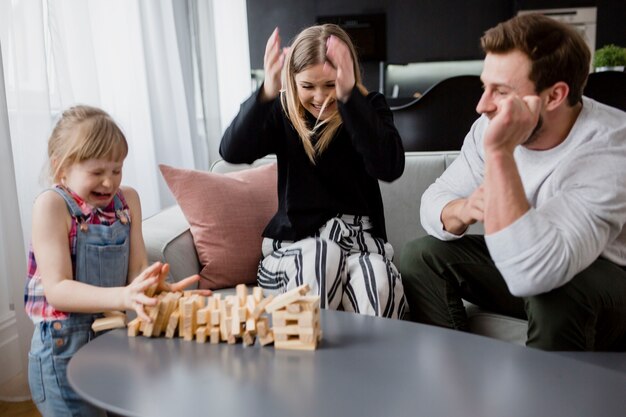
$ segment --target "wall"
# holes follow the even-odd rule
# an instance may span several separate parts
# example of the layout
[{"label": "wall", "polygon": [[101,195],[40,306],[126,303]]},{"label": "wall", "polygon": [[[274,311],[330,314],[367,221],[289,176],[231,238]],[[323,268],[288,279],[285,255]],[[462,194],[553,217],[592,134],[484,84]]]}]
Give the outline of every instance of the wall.
[{"label": "wall", "polygon": [[[598,6],[597,45],[601,46],[607,43],[615,43],[626,46],[626,31],[623,26],[626,19],[626,2],[611,0],[479,0],[419,0],[413,1],[395,0],[247,0],[247,6],[251,68],[262,68],[266,42],[274,27],[279,26],[284,45],[288,43],[302,28],[314,24],[317,16],[384,12],[387,16],[387,63],[400,63],[443,60],[482,59],[479,44],[479,38],[485,30],[514,15],[518,9]],[[370,90],[378,90],[378,63],[364,63],[365,83]]]}]

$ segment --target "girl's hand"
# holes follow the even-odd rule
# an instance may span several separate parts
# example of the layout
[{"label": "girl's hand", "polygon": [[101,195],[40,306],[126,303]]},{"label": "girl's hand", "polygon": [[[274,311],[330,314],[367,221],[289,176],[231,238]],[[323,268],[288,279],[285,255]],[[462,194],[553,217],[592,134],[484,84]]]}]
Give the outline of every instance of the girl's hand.
[{"label": "girl's hand", "polygon": [[336,77],[335,86],[337,99],[345,103],[348,99],[355,85],[354,63],[348,46],[342,41],[336,37],[331,35],[328,39],[326,44],[327,48],[326,55],[327,60],[324,66],[325,69],[328,62],[336,71]]},{"label": "girl's hand", "polygon": [[279,95],[281,87],[281,73],[284,63],[286,53],[288,49],[280,47],[280,38],[278,28],[274,29],[267,42],[264,58],[264,71],[265,77],[261,97],[263,101],[271,101]]},{"label": "girl's hand", "polygon": [[125,309],[134,310],[141,319],[147,322],[151,321],[145,311],[144,306],[153,306],[157,304],[156,298],[148,297],[145,293],[150,286],[157,284],[159,282],[162,268],[163,265],[159,262],[157,262],[147,268],[143,271],[129,284],[122,290]]},{"label": "girl's hand", "polygon": [[[189,286],[199,281],[200,276],[196,274],[183,279],[175,283],[171,283],[165,282],[170,269],[169,264],[163,264],[159,277],[159,281],[157,289],[157,293],[162,291],[175,292],[182,291]],[[194,290],[191,292],[206,296],[210,296],[213,292],[210,290]]]}]

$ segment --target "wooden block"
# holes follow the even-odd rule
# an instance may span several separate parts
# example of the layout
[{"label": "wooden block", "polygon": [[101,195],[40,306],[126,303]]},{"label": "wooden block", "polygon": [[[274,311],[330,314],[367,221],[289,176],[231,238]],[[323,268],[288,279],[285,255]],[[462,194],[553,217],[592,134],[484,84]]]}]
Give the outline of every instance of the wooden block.
[{"label": "wooden block", "polygon": [[122,311],[107,311],[103,313],[104,317],[111,317],[118,316],[126,317],[126,313]]},{"label": "wooden block", "polygon": [[199,343],[205,343],[207,338],[207,327],[205,326],[199,326],[196,331],[196,342]]},{"label": "wooden block", "polygon": [[179,320],[180,312],[177,310],[171,314],[167,324],[165,335],[166,338],[173,338],[177,328],[179,324]]},{"label": "wooden block", "polygon": [[245,306],[246,304],[247,292],[247,288],[245,284],[238,284],[236,287],[236,292],[238,300],[238,306]]},{"label": "wooden block", "polygon": [[212,327],[210,330],[210,343],[213,344],[218,344],[220,341],[220,332],[219,327]]},{"label": "wooden block", "polygon": [[258,318],[260,319],[256,321],[256,330],[259,337],[265,337],[269,331],[269,321],[267,317]]},{"label": "wooden block", "polygon": [[300,306],[302,311],[314,311],[319,308],[320,302],[320,295],[305,295],[300,298],[297,302]]},{"label": "wooden block", "polygon": [[248,296],[247,298],[246,307],[246,312],[247,316],[252,316],[257,305],[258,304],[252,296]]},{"label": "wooden block", "polygon": [[245,331],[248,332],[256,332],[256,322],[253,318],[249,318],[245,323]]},{"label": "wooden block", "polygon": [[314,322],[316,315],[311,311],[304,311],[300,313],[290,313],[286,311],[276,311],[272,314],[272,318],[274,322],[279,321],[277,322],[290,321],[295,321],[299,323]]},{"label": "wooden block", "polygon": [[273,295],[271,295],[261,300],[256,306],[252,314],[252,318],[256,320],[260,317],[260,315],[264,312],[267,305],[267,304],[271,303],[274,298]]},{"label": "wooden block", "polygon": [[302,309],[300,304],[296,303],[294,303],[286,306],[286,311],[289,313],[300,313]]},{"label": "wooden block", "polygon": [[257,286],[252,289],[252,297],[253,299],[257,304],[260,303],[263,298],[263,291],[261,287],[260,287]]},{"label": "wooden block", "polygon": [[170,317],[168,316],[166,320],[167,313],[170,309],[170,304],[174,301],[170,297],[168,292],[166,295],[162,297],[160,302],[158,311],[156,319],[154,321],[153,328],[151,336],[160,336],[163,326],[164,328],[164,323]]},{"label": "wooden block", "polygon": [[274,336],[272,330],[269,330],[264,337],[259,337],[259,341],[262,346],[265,346],[271,343],[274,343]]},{"label": "wooden block", "polygon": [[209,323],[209,318],[210,312],[209,307],[205,307],[200,309],[196,312],[196,321],[198,325],[205,325]]},{"label": "wooden block", "polygon": [[105,317],[94,320],[91,327],[94,332],[98,332],[111,329],[118,328],[126,327],[125,316],[112,316],[110,317]]},{"label": "wooden block", "polygon": [[300,286],[284,293],[275,297],[272,302],[271,302],[265,306],[265,310],[270,313],[280,308],[284,307],[293,302],[299,298],[307,293],[310,289],[308,284],[304,284]]},{"label": "wooden block", "polygon": [[219,326],[220,320],[220,314],[219,310],[215,309],[210,311],[210,315],[209,322],[211,326]]},{"label": "wooden block", "polygon": [[251,346],[253,345],[255,341],[255,337],[253,332],[249,331],[245,331],[243,335],[243,342],[244,346]]},{"label": "wooden block", "polygon": [[295,350],[314,350],[318,347],[316,343],[305,343],[299,340],[289,340],[283,341],[275,340],[274,345],[276,349]]},{"label": "wooden block", "polygon": [[242,332],[241,331],[241,327],[240,310],[237,306],[237,308],[233,308],[232,313],[230,320],[230,325],[231,333],[235,336],[240,336]]},{"label": "wooden block", "polygon": [[144,323],[143,331],[143,335],[147,337],[151,337],[154,329],[155,322],[158,316],[160,301],[157,305],[150,307],[146,307],[146,314],[150,317],[151,321]]},{"label": "wooden block", "polygon": [[178,309],[178,301],[182,296],[182,292],[175,292],[173,293],[169,293],[169,302],[165,313],[162,322],[161,329],[159,334],[162,334],[166,332],[170,317],[174,311]]},{"label": "wooden block", "polygon": [[207,301],[207,306],[209,310],[214,310],[218,308],[218,299],[214,296],[210,296]]},{"label": "wooden block", "polygon": [[127,325],[128,328],[127,333],[129,337],[135,337],[138,335],[141,322],[141,319],[138,317],[129,322]]},{"label": "wooden block", "polygon": [[279,334],[294,335],[310,335],[314,334],[316,329],[312,327],[308,328],[304,327],[301,327],[297,325],[290,325],[278,327],[274,324],[273,331],[275,335]]},{"label": "wooden block", "polygon": [[246,313],[248,312],[247,307],[243,306],[244,307],[239,307],[237,308],[238,312],[238,316],[240,323],[245,323],[245,322],[247,319],[248,314]]}]

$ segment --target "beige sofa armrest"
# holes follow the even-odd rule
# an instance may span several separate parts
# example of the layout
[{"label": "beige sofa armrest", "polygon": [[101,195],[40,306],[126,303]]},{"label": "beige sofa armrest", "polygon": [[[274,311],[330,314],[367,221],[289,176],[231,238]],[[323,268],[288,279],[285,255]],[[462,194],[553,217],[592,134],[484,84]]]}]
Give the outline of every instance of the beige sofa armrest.
[{"label": "beige sofa armrest", "polygon": [[158,261],[170,263],[170,275],[169,279],[175,282],[191,275],[199,273],[201,267],[189,227],[190,227],[179,206],[172,206],[142,221],[143,235],[149,263]]}]

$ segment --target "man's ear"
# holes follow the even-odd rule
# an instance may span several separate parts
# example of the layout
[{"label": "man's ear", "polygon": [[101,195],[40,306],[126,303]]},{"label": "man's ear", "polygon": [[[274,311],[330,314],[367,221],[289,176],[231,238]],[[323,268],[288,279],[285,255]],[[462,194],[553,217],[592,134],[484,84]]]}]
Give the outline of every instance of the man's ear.
[{"label": "man's ear", "polygon": [[544,104],[544,108],[549,111],[555,109],[563,104],[567,102],[569,91],[569,87],[566,82],[559,81],[547,89],[547,95]]}]

